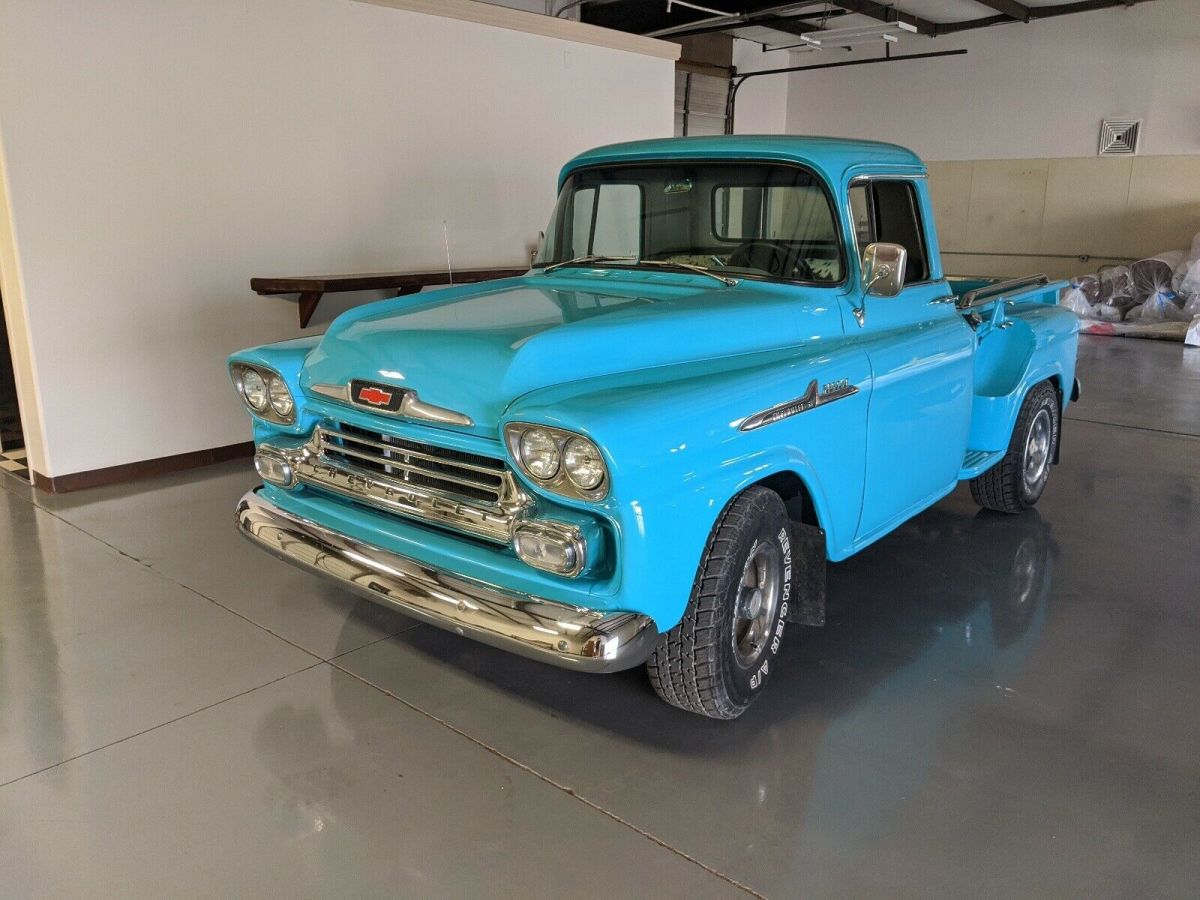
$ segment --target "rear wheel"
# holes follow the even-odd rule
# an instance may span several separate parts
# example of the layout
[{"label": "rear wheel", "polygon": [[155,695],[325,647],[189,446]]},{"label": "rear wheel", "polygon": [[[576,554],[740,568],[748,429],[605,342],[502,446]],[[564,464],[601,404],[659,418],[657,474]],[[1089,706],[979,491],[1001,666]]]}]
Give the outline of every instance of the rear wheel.
[{"label": "rear wheel", "polygon": [[993,467],[970,481],[971,495],[980,506],[1001,512],[1016,513],[1034,506],[1044,491],[1059,437],[1060,413],[1058,394],[1050,382],[1044,381],[1031,388],[1023,403],[1005,456]]},{"label": "rear wheel", "polygon": [[752,486],[733,500],[723,511],[710,534],[682,622],[660,638],[646,665],[658,696],[674,706],[711,718],[732,719],[740,716],[760,692],[770,674],[781,644],[791,593],[792,562],[787,513],[781,498],[771,490]]}]

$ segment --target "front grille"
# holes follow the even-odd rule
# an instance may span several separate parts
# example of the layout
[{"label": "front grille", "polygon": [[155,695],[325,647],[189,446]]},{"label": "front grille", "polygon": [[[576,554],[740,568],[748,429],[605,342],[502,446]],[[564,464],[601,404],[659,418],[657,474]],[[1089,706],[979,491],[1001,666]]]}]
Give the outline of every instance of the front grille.
[{"label": "front grille", "polygon": [[450,498],[463,499],[499,507],[506,494],[507,470],[504,460],[396,437],[344,423],[318,429],[321,454],[330,462],[373,473],[390,480],[435,492]]},{"label": "front grille", "polygon": [[511,545],[513,525],[527,513],[533,502],[520,488],[502,457],[456,450],[408,438],[401,438],[338,421],[328,421],[317,427],[309,441],[290,451],[277,451],[287,456],[299,484],[380,511],[497,544]]}]

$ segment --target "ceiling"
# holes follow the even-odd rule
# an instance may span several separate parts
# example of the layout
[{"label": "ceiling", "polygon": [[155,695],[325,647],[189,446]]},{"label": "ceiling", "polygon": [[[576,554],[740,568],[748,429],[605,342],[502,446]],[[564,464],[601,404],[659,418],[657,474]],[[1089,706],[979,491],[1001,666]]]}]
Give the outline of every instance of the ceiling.
[{"label": "ceiling", "polygon": [[[877,33],[880,23],[894,23],[900,34],[909,31],[932,37],[968,30],[1086,12],[1106,8],[1131,6],[1151,0],[893,0],[801,0],[789,3],[784,0],[699,0],[685,5],[675,0],[670,4],[665,0],[585,0],[569,4],[582,21],[628,32],[678,39],[690,35],[720,33],[757,42],[768,48],[811,49],[805,42],[822,31],[841,31],[841,40],[856,44],[868,39],[882,44],[886,39]],[[861,31],[868,37],[855,37]]]}]

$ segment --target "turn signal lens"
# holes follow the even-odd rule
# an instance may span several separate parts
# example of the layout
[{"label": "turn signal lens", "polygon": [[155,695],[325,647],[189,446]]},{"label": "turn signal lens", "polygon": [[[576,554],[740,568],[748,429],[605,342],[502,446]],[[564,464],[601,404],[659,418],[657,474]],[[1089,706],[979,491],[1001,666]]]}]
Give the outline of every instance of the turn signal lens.
[{"label": "turn signal lens", "polygon": [[514,531],[514,546],[519,558],[533,567],[561,575],[576,576],[583,567],[586,554],[586,544],[576,528],[555,523],[529,522],[519,525]]},{"label": "turn signal lens", "polygon": [[605,475],[605,467],[598,448],[590,441],[582,437],[573,437],[565,445],[563,457],[565,470],[571,481],[584,490],[594,490],[603,482]]},{"label": "turn signal lens", "polygon": [[254,457],[254,464],[258,473],[265,481],[278,486],[287,488],[295,485],[295,474],[288,461],[281,457],[260,450]]},{"label": "turn signal lens", "polygon": [[245,368],[241,372],[241,385],[243,394],[246,401],[254,410],[261,412],[265,410],[268,404],[267,389],[263,378],[255,369]]},{"label": "turn signal lens", "polygon": [[534,477],[544,480],[550,479],[558,473],[561,461],[561,456],[558,445],[552,434],[545,430],[535,428],[524,432],[519,441],[521,460],[525,467]]}]

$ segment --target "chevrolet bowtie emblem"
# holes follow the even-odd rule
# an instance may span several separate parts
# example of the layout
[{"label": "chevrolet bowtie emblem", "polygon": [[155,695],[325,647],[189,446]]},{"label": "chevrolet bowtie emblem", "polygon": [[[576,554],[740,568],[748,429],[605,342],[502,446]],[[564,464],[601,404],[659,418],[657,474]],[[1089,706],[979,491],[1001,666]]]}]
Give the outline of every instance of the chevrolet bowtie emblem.
[{"label": "chevrolet bowtie emblem", "polygon": [[394,412],[399,408],[406,392],[402,389],[364,381],[353,380],[350,387],[350,394],[352,401],[357,404]]}]

